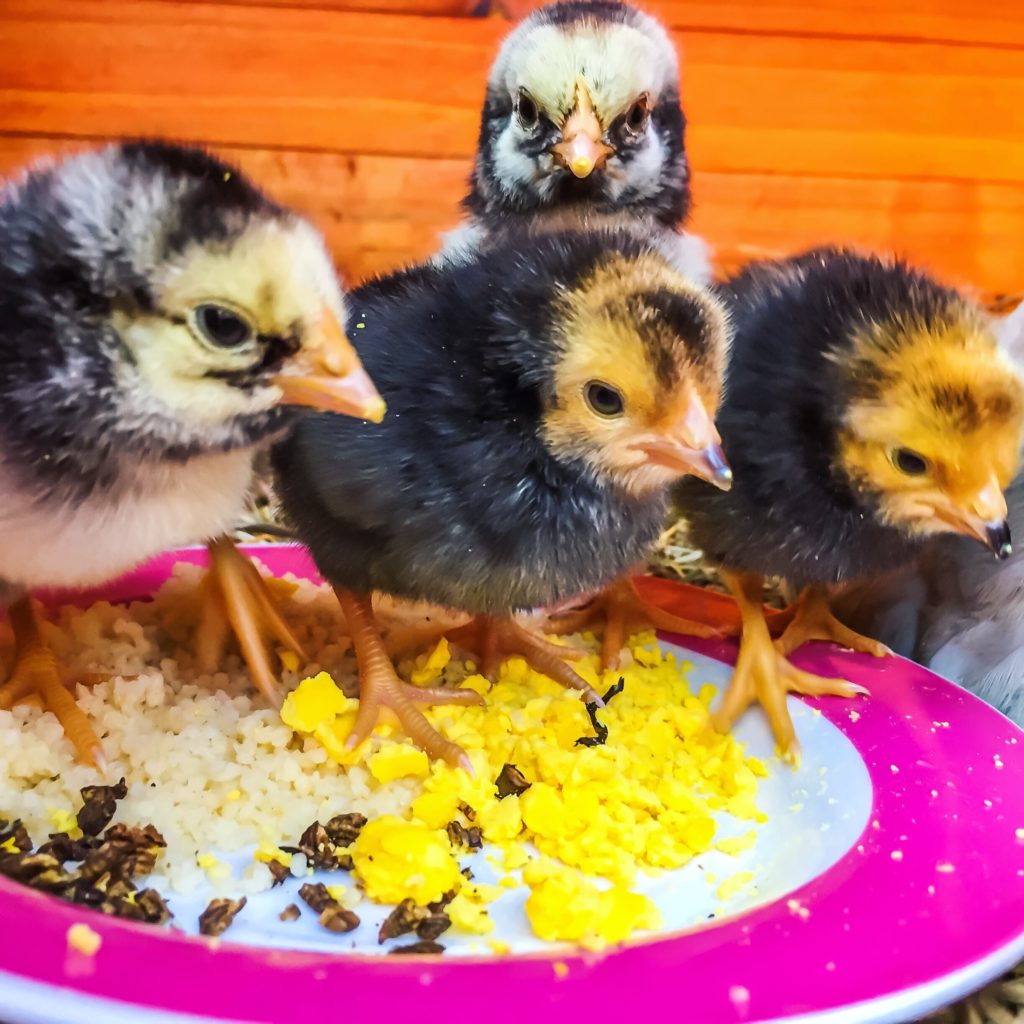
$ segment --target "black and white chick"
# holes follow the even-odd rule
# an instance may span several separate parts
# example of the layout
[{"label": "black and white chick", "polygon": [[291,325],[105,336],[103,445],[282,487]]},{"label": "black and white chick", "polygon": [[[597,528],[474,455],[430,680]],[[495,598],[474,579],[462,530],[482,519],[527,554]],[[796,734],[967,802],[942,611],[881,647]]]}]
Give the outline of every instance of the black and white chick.
[{"label": "black and white chick", "polygon": [[[384,406],[341,329],[344,301],[321,238],[308,223],[271,202],[234,169],[201,151],[157,143],[134,143],[108,147],[36,167],[0,192],[0,527],[0,583],[17,639],[13,671],[0,692],[0,709],[36,691],[62,721],[83,759],[99,764],[100,742],[63,684],[56,661],[41,639],[30,592],[40,588],[76,588],[103,583],[165,549],[218,537],[235,523],[250,484],[253,453],[288,430],[302,405],[380,420]],[[246,577],[227,568],[223,581],[228,595],[246,590]],[[261,619],[258,595],[233,594],[252,611],[251,620]]]},{"label": "black and white chick", "polygon": [[414,705],[475,696],[408,686],[397,678],[375,625],[369,597],[374,592],[469,613],[477,618],[449,638],[479,656],[488,675],[503,656],[522,655],[534,668],[596,700],[588,685],[563,660],[574,652],[533,636],[512,615],[594,592],[647,555],[665,520],[669,485],[689,472],[715,479],[723,464],[712,419],[719,401],[727,339],[726,317],[712,295],[683,278],[650,244],[627,233],[549,233],[445,269],[431,264],[367,284],[352,294],[359,321],[351,335],[390,412],[378,428],[337,416],[309,416],[273,452],[277,493],[324,578],[334,585],[352,633],[360,674],[360,708],[350,746],[368,736],[383,705],[391,708],[411,737],[433,756],[465,764],[463,751],[438,733]]},{"label": "black and white chick", "polygon": [[681,107],[678,57],[669,35],[656,19],[629,5],[611,0],[563,0],[535,11],[511,32],[504,42],[489,75],[470,192],[462,203],[468,215],[463,225],[445,237],[440,262],[463,259],[479,246],[501,245],[508,232],[612,226],[634,229],[655,243],[678,269],[697,283],[706,283],[711,277],[708,248],[701,239],[683,230],[691,209],[690,171],[685,148],[685,118]]},{"label": "black and white chick", "polygon": [[[1004,491],[1018,470],[1024,427],[1024,385],[982,312],[958,294],[906,264],[825,248],[785,261],[752,265],[720,290],[733,318],[735,332],[718,426],[736,477],[728,495],[685,480],[679,489],[679,509],[689,521],[692,540],[721,568],[742,612],[743,630],[736,672],[716,720],[725,729],[755,700],[764,704],[783,753],[795,760],[799,750],[786,704],[786,692],[853,694],[857,689],[842,681],[822,679],[796,669],[786,657],[806,640],[822,639],[881,656],[885,648],[841,624],[829,609],[829,588],[877,576],[912,561],[931,538],[941,534],[964,534],[1004,559],[1010,550]],[[805,588],[778,647],[772,645],[760,600],[764,577],[781,577]]]}]

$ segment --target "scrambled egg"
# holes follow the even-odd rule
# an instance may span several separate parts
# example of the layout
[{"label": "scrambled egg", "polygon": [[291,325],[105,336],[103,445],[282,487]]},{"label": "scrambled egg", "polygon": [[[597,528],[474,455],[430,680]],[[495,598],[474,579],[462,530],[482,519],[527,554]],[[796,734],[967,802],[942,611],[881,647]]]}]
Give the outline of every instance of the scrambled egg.
[{"label": "scrambled egg", "polygon": [[[629,665],[602,675],[595,655],[574,664],[579,673],[601,693],[622,678],[625,686],[597,715],[609,732],[604,744],[582,745],[576,741],[594,736],[594,726],[579,696],[530,669],[520,658],[506,661],[496,685],[473,673],[459,683],[486,696],[484,706],[438,706],[425,712],[433,724],[467,751],[474,774],[428,758],[387,724],[354,751],[345,747],[359,703],[344,696],[325,672],[304,681],[286,700],[281,716],[295,731],[315,736],[338,764],[362,763],[381,786],[400,778],[422,779],[422,789],[403,819],[388,816],[368,823],[353,846],[354,872],[371,899],[394,904],[409,896],[422,906],[457,891],[448,911],[456,927],[480,935],[492,929],[483,898],[471,895],[459,870],[459,855],[444,829],[452,821],[479,827],[486,841],[496,847],[505,872],[523,868],[523,880],[531,890],[525,907],[533,930],[541,938],[574,941],[593,948],[623,940],[635,930],[659,926],[658,911],[646,897],[631,891],[638,873],[677,868],[712,848],[736,855],[754,843],[755,833],[716,842],[716,810],[753,822],[765,821],[754,800],[766,767],[730,737],[715,733],[710,722],[711,686],[694,696],[685,682],[690,666],[661,651],[650,633],[632,639]],[[415,663],[410,676],[418,684],[434,683],[454,666],[445,640]],[[494,782],[508,763],[525,776],[529,787],[500,799]],[[531,860],[530,843],[543,857]]]}]

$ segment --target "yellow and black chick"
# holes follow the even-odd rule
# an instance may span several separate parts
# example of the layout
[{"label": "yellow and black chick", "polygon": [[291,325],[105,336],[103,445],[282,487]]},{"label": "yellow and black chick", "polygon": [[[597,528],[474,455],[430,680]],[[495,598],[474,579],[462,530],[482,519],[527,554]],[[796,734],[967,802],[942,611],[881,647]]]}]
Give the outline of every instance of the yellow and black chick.
[{"label": "yellow and black chick", "polygon": [[[292,406],[306,405],[380,420],[384,406],[341,329],[344,303],[321,238],[308,223],[272,203],[235,170],[201,151],[156,142],[115,145],[37,167],[0,193],[0,524],[0,577],[18,644],[13,671],[0,692],[1,708],[36,690],[64,724],[83,758],[97,765],[102,756],[99,742],[63,684],[55,659],[42,642],[29,592],[39,588],[75,588],[103,583],[163,549],[216,537],[231,527],[243,505],[255,450],[281,436],[297,418]],[[238,589],[229,570],[227,590]]]},{"label": "yellow and black chick", "polygon": [[[822,679],[796,669],[785,657],[806,640],[824,639],[881,656],[887,649],[841,625],[829,611],[827,588],[885,572],[913,558],[925,539],[944,532],[974,537],[1002,558],[1011,551],[1004,493],[1017,468],[1024,428],[1024,387],[983,314],[960,295],[904,263],[823,248],[785,261],[753,265],[721,288],[735,328],[724,399],[717,422],[736,478],[728,495],[688,481],[679,486],[679,507],[690,523],[692,540],[721,568],[742,612],[743,630],[736,674],[718,712],[717,725],[726,729],[754,700],[764,704],[783,753],[794,761],[800,752],[786,705],[786,692],[851,695],[859,689],[843,681]],[[777,647],[772,645],[760,604],[763,577],[783,577],[806,588]]]},{"label": "yellow and black chick", "polygon": [[479,245],[500,244],[507,232],[605,226],[629,227],[648,236],[681,271],[701,284],[711,278],[706,244],[682,231],[691,210],[690,174],[685,147],[685,120],[681,105],[677,54],[667,32],[657,20],[629,5],[611,0],[564,0],[536,10],[507,36],[489,75],[470,192],[463,202],[469,219],[446,238],[441,260],[461,259]]},{"label": "yellow and black chick", "polygon": [[354,746],[371,731],[382,706],[389,706],[412,738],[433,756],[465,764],[465,754],[431,727],[414,704],[470,699],[475,695],[405,686],[397,677],[376,629],[369,599],[373,591],[470,613],[477,618],[451,639],[480,656],[486,672],[503,656],[519,654],[537,669],[595,701],[598,697],[563,660],[575,652],[532,635],[513,621],[513,614],[595,591],[648,553],[664,523],[670,485],[688,472],[713,477],[723,463],[711,422],[719,401],[727,338],[725,317],[713,297],[678,274],[653,246],[628,233],[554,233],[522,241],[499,253],[481,252],[462,265],[418,267],[358,288],[351,299],[359,320],[353,339],[390,412],[378,428],[336,416],[311,415],[273,453],[277,491],[298,534],[338,594],[352,633],[361,679],[360,712],[349,743]]}]

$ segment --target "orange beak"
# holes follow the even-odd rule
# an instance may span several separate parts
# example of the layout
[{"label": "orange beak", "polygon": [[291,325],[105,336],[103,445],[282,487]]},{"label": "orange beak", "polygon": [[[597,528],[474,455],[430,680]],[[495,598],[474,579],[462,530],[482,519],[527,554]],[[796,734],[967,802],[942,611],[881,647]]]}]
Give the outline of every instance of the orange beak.
[{"label": "orange beak", "polygon": [[282,391],[281,404],[305,406],[379,423],[387,410],[385,404],[363,367],[355,350],[345,335],[332,311],[326,306],[323,311],[317,339],[305,347],[294,367],[294,373],[278,375],[272,382]]},{"label": "orange beak", "polygon": [[667,430],[637,442],[633,447],[642,452],[649,462],[675,471],[682,475],[694,475],[725,491],[731,489],[733,477],[722,447],[718,431],[700,399],[694,392],[682,420]]},{"label": "orange beak", "polygon": [[1006,519],[1008,512],[1005,497],[997,481],[994,477],[981,491],[963,503],[944,503],[935,507],[935,515],[955,532],[977,540],[987,547],[1001,560],[1008,558],[1013,552],[1010,530]]},{"label": "orange beak", "polygon": [[577,80],[573,109],[563,125],[562,141],[552,147],[552,152],[558,161],[580,179],[588,177],[594,170],[602,167],[614,148],[603,141],[602,127],[594,109],[589,89],[581,76]]}]

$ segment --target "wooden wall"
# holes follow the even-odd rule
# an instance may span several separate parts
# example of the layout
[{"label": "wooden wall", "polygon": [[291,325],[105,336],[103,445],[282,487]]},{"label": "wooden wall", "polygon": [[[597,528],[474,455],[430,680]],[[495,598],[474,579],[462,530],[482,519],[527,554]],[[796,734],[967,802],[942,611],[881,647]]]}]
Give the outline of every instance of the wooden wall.
[{"label": "wooden wall", "polygon": [[[36,155],[126,135],[158,135],[202,141],[241,164],[279,198],[311,214],[325,231],[350,281],[432,252],[439,232],[453,225],[473,151],[486,71],[509,20],[532,6],[525,0],[469,0],[216,0],[0,0],[0,173],[11,171]],[[681,52],[696,202],[694,229],[711,239],[722,267],[832,239],[900,251],[963,283],[994,293],[1024,293],[1024,2],[1008,0],[652,0],[647,6],[670,24]]]}]

